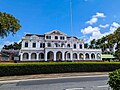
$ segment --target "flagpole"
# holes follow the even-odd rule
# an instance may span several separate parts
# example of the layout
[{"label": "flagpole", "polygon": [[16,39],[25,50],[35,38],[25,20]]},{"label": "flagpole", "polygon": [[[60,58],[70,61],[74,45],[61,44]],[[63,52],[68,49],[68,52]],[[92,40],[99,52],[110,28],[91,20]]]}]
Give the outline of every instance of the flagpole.
[{"label": "flagpole", "polygon": [[72,0],[70,0],[70,30],[71,34],[73,34],[72,31]]}]

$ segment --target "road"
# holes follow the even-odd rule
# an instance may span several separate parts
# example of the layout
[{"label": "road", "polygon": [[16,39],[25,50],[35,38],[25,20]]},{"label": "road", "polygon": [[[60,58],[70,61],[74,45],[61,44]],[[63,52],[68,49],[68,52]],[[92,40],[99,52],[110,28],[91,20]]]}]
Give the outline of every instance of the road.
[{"label": "road", "polygon": [[15,83],[1,84],[0,85],[0,90],[110,90],[107,84],[108,78],[108,76],[86,76],[84,77],[75,77],[59,78],[49,79],[41,80],[37,80],[21,81]]}]

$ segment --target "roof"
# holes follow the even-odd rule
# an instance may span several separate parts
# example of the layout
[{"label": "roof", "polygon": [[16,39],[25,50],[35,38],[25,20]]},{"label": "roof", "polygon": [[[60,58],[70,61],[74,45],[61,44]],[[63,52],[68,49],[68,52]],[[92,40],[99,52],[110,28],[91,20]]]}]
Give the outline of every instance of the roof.
[{"label": "roof", "polygon": [[39,37],[44,37],[44,35],[32,34],[26,34],[26,36],[31,36],[35,35]]},{"label": "roof", "polygon": [[111,59],[111,58],[115,58],[113,55],[109,54],[102,54],[102,58]]},{"label": "roof", "polygon": [[66,35],[66,36],[68,35],[58,30],[55,30],[45,33],[45,35],[48,34],[53,34],[62,35]]}]

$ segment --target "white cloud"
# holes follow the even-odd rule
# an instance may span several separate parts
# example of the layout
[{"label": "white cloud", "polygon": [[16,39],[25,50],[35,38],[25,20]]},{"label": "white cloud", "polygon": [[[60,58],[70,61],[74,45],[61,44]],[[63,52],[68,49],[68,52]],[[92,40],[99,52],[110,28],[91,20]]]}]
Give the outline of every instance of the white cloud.
[{"label": "white cloud", "polygon": [[109,24],[101,25],[100,23],[99,27],[104,28],[105,28],[109,27]]},{"label": "white cloud", "polygon": [[98,20],[98,18],[103,18],[107,17],[103,14],[105,13],[101,13],[97,12],[95,16],[94,14],[91,19],[88,21],[86,23],[91,25],[97,22]]},{"label": "white cloud", "polygon": [[120,28],[120,24],[116,22],[113,22],[110,27],[110,33],[113,33],[119,26]]},{"label": "white cloud", "polygon": [[105,13],[101,13],[97,12],[96,15],[91,16],[94,18],[104,18],[107,17],[103,14]]},{"label": "white cloud", "polygon": [[101,37],[102,35],[100,31],[95,31],[97,32],[93,32],[92,35],[92,37],[91,35],[88,41],[89,42],[94,39],[97,39]]},{"label": "white cloud", "polygon": [[91,33],[99,31],[100,29],[101,28],[97,27],[88,26],[88,27],[81,30],[82,33],[85,34],[91,34]]},{"label": "white cloud", "polygon": [[98,20],[98,18],[94,18],[96,17],[93,18],[90,20],[86,22],[86,23],[91,25],[97,22]]},{"label": "white cloud", "polygon": [[[108,35],[112,33],[119,27],[120,27],[120,24],[116,22],[114,22],[110,25],[109,24],[103,25],[99,25],[99,27],[95,27],[93,28],[92,26],[88,26],[87,28],[81,30],[81,31],[84,35],[87,34],[91,34],[89,33],[93,34],[88,38],[89,39],[85,41],[88,43],[92,40],[94,39],[98,39],[104,36]],[[110,26],[109,31],[107,32],[102,33],[101,34],[100,29],[103,28],[109,27]],[[100,27],[102,28],[99,28]]]},{"label": "white cloud", "polygon": [[24,35],[28,34],[32,34],[29,32],[24,32]]}]

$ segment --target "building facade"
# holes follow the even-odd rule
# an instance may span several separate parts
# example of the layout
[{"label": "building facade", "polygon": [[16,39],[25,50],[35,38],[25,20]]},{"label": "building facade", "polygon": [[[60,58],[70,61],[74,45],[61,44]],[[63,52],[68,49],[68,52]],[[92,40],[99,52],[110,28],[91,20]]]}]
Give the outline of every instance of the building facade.
[{"label": "building facade", "polygon": [[62,32],[57,30],[53,30],[53,31],[43,34],[45,35],[28,34],[22,38],[22,46],[20,52],[20,61],[71,61],[88,60],[102,60],[101,55],[101,49],[88,49],[84,48],[84,42],[76,37],[70,36],[67,35]]}]

